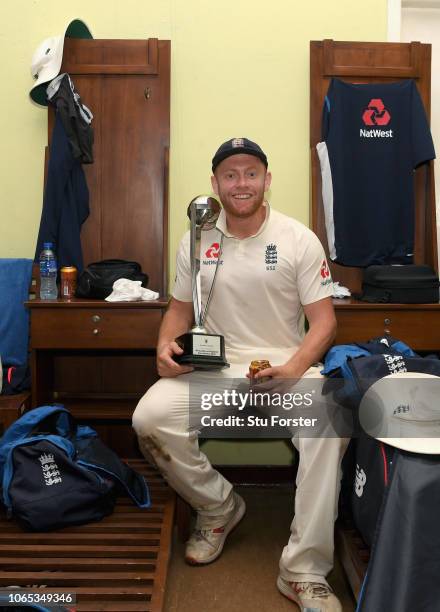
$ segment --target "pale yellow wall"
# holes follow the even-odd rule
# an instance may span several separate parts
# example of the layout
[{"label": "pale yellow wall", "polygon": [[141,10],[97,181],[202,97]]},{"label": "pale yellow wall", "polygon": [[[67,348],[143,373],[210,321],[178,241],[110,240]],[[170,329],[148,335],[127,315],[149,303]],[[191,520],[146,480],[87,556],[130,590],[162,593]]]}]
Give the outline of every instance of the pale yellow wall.
[{"label": "pale yellow wall", "polygon": [[[193,196],[210,190],[210,160],[218,144],[231,137],[246,136],[260,143],[268,155],[273,177],[270,199],[275,207],[308,224],[309,178],[308,121],[309,99],[309,41],[330,38],[342,40],[386,40],[386,0],[369,0],[368,4],[354,0],[274,0],[267,2],[252,0],[220,0],[213,2],[197,0],[77,0],[68,2],[60,0],[3,0],[0,9],[0,80],[2,89],[0,123],[0,257],[33,257],[42,201],[43,155],[46,138],[46,112],[29,101],[28,91],[32,83],[29,66],[33,51],[45,37],[62,33],[72,17],[85,19],[95,38],[141,38],[154,37],[171,39],[172,53],[170,216],[170,252],[172,277],[177,242],[185,227],[186,205]],[[234,455],[236,445],[230,445],[229,460],[245,460],[243,448],[247,448],[251,462],[260,455],[259,446],[245,445]],[[283,443],[279,442],[271,462],[284,462],[286,456]],[[216,454],[219,444],[209,443]]]},{"label": "pale yellow wall", "polygon": [[[400,39],[403,43],[418,40],[432,45],[431,68],[431,101],[437,101],[440,99],[440,5],[436,7],[422,6],[419,8],[407,7],[403,7],[401,11],[401,32]],[[430,126],[435,148],[438,152],[440,144],[440,107],[435,103],[431,103],[431,109]],[[437,244],[440,244],[440,191],[437,187],[436,196]],[[435,185],[440,185],[440,165],[437,160],[434,164],[435,180]],[[439,270],[440,268],[440,249],[438,254]]]}]

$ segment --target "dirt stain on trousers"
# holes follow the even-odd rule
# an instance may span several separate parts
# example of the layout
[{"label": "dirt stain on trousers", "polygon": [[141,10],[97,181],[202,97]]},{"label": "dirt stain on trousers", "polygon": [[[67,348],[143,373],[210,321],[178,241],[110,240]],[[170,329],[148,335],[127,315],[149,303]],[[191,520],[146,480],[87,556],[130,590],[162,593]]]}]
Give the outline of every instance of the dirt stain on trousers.
[{"label": "dirt stain on trousers", "polygon": [[166,451],[156,436],[152,435],[146,436],[140,436],[139,441],[142,450],[144,453],[144,450],[155,459],[161,459],[170,462],[171,458],[170,454]]}]

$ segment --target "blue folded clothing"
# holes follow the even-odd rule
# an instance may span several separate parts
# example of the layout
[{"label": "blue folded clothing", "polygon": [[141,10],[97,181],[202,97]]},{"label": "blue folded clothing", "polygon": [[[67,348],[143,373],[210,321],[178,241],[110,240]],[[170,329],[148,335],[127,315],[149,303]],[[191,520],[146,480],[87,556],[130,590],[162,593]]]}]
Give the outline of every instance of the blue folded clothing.
[{"label": "blue folded clothing", "polygon": [[32,273],[32,259],[0,259],[0,354],[3,366],[21,366],[26,364],[28,360],[29,323],[29,314],[23,303],[28,299]]}]

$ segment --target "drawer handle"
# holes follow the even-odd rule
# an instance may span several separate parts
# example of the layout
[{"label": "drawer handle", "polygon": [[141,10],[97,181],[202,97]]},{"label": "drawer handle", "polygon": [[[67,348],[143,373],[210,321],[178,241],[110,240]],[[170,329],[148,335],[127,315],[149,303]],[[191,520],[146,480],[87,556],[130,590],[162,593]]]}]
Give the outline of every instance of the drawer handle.
[{"label": "drawer handle", "polygon": [[92,321],[96,323],[100,321],[101,319],[102,318],[98,315],[93,315],[92,317]]},{"label": "drawer handle", "polygon": [[386,325],[390,325],[391,323],[391,319],[387,318],[384,319],[384,324]]},{"label": "drawer handle", "polygon": [[95,328],[94,330],[93,328],[93,334],[96,335],[99,333],[99,329]]},{"label": "drawer handle", "polygon": [[384,334],[387,335],[391,335],[391,331],[388,329],[384,329]]}]

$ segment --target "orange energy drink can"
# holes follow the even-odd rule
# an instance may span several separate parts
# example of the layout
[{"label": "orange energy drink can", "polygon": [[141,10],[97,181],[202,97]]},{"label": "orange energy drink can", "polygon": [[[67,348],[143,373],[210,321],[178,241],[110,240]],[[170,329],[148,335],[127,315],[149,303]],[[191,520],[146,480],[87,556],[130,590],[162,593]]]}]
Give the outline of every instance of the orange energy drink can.
[{"label": "orange energy drink can", "polygon": [[75,296],[77,281],[77,269],[72,266],[68,267],[63,267],[60,272],[61,278],[61,286],[60,295],[61,299],[66,300],[70,300]]}]

